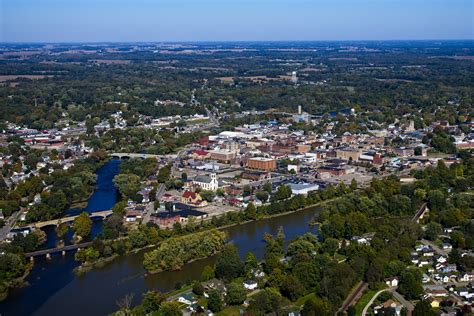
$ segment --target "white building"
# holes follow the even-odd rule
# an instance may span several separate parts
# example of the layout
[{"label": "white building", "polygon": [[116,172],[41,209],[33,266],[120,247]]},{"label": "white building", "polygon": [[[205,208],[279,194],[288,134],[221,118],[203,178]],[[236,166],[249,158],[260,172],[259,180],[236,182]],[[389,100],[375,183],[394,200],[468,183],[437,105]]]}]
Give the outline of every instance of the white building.
[{"label": "white building", "polygon": [[256,289],[258,285],[257,282],[251,280],[247,280],[243,282],[244,288],[248,290],[252,290]]},{"label": "white building", "polygon": [[204,190],[208,190],[215,191],[218,189],[218,183],[217,176],[214,172],[208,176],[206,175],[199,175],[195,177],[192,184],[198,186]]},{"label": "white building", "polygon": [[315,191],[319,189],[319,185],[317,184],[304,183],[298,184],[290,183],[289,185],[292,191],[292,194],[296,194],[294,195],[301,194],[307,194],[312,191]]}]

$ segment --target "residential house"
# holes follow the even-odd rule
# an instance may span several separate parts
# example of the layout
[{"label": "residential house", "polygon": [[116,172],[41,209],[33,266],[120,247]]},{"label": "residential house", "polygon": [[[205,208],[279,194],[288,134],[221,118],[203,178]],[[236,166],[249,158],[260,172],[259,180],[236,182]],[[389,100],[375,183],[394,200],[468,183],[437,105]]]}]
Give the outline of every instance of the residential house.
[{"label": "residential house", "polygon": [[245,280],[243,283],[245,289],[249,290],[253,290],[257,288],[258,286],[257,282],[252,280]]},{"label": "residential house", "polygon": [[194,191],[185,190],[181,198],[181,202],[185,204],[197,205],[198,206],[203,206],[207,205],[206,201],[203,201],[203,200],[199,193],[193,192]]}]

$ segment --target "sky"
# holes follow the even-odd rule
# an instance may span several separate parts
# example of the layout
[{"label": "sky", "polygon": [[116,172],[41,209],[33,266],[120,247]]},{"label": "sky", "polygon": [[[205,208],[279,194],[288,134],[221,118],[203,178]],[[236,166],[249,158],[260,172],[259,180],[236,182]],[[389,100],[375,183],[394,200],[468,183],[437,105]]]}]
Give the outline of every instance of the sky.
[{"label": "sky", "polygon": [[0,0],[0,42],[130,42],[193,41],[274,41],[297,40],[393,40],[474,39],[474,0]]}]

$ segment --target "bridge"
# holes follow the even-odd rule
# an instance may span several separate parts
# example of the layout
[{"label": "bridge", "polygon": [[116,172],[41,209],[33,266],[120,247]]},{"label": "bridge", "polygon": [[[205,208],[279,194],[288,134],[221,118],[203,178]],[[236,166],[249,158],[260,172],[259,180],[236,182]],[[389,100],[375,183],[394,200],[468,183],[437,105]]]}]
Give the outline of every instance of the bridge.
[{"label": "bridge", "polygon": [[[71,222],[75,220],[80,214],[76,215],[47,221],[32,223],[24,227],[36,228],[40,228],[46,226],[52,225],[57,226],[61,223]],[[104,219],[109,216],[113,213],[112,210],[104,210],[106,211],[101,211],[90,213],[89,214],[90,218],[97,217],[101,217]]]},{"label": "bridge", "polygon": [[41,250],[36,251],[27,253],[25,253],[25,257],[28,258],[42,256],[46,255],[47,259],[48,257],[49,259],[51,254],[60,252],[64,255],[66,251],[78,250],[79,249],[87,247],[92,245],[92,242],[86,242],[82,243],[60,247]]},{"label": "bridge", "polygon": [[412,219],[411,221],[414,222],[419,223],[419,220],[423,218],[425,214],[426,215],[429,211],[429,208],[427,207],[427,203],[425,202],[416,213]]},{"label": "bridge", "polygon": [[139,158],[145,159],[148,158],[156,158],[163,157],[163,155],[148,154],[142,153],[110,153],[109,156],[111,156],[114,158],[120,159]]}]

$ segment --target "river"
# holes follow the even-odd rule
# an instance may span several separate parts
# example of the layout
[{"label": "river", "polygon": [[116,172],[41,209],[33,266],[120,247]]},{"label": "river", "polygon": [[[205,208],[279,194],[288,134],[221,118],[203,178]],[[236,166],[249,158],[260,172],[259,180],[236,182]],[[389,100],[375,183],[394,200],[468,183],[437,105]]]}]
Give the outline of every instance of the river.
[{"label": "river", "polygon": [[[51,260],[40,258],[35,259],[35,265],[27,280],[30,285],[13,291],[6,300],[0,303],[0,315],[63,315],[67,313],[69,316],[80,315],[106,315],[118,309],[116,301],[128,294],[134,294],[133,304],[139,303],[142,293],[152,289],[163,291],[168,291],[187,281],[199,278],[204,266],[214,262],[216,258],[210,258],[194,262],[185,266],[180,271],[166,272],[151,275],[147,274],[142,265],[143,251],[130,255],[121,257],[101,269],[96,269],[78,277],[71,271],[78,265],[74,260],[74,253],[67,253],[64,257],[59,254],[53,256]],[[287,241],[312,230],[308,223],[316,212],[313,208],[294,213],[230,227],[224,230],[228,232],[230,242],[237,246],[239,254],[242,258],[251,250],[258,258],[262,258],[265,245],[263,235],[267,232],[275,235],[282,225]],[[98,171],[98,185],[97,192],[103,192],[101,185],[107,185],[107,181],[101,182],[101,172],[106,172],[116,162],[112,161]],[[95,193],[89,200],[88,211],[94,210],[90,202],[94,200]],[[109,194],[114,194],[114,203],[116,194],[115,190],[108,190]],[[111,198],[107,194],[103,198]],[[102,204],[102,200],[98,199],[98,203]]]}]

